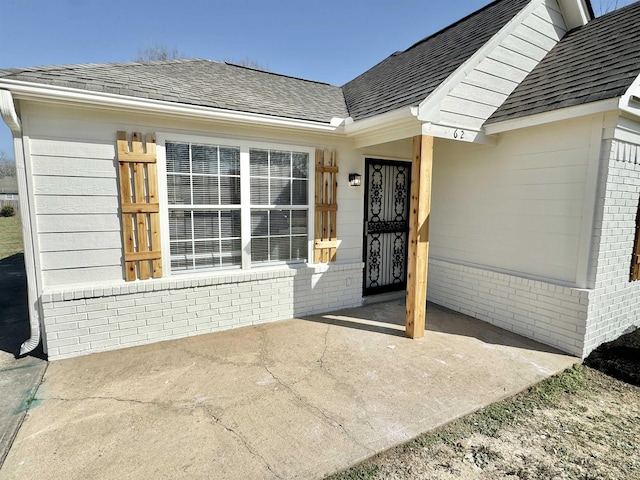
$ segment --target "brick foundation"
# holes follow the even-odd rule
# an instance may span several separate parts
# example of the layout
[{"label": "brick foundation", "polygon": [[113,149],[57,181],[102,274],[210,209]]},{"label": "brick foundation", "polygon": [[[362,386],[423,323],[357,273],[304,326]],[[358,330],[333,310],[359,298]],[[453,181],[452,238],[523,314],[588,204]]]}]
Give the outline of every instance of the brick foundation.
[{"label": "brick foundation", "polygon": [[53,360],[224,330],[360,305],[362,300],[362,263],[349,264],[319,265],[312,267],[245,272],[166,279],[52,291],[41,296],[46,333],[46,343],[49,359]]}]

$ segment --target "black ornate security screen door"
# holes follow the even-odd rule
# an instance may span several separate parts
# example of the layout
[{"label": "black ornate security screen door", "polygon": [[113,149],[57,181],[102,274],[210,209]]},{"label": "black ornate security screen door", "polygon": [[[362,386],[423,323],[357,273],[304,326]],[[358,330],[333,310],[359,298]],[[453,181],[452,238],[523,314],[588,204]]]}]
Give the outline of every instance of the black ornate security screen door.
[{"label": "black ornate security screen door", "polygon": [[364,295],[400,290],[406,288],[406,274],[408,243],[408,222],[411,164],[407,162],[395,162],[382,160],[366,159],[365,166],[365,217],[363,250],[365,258]]}]

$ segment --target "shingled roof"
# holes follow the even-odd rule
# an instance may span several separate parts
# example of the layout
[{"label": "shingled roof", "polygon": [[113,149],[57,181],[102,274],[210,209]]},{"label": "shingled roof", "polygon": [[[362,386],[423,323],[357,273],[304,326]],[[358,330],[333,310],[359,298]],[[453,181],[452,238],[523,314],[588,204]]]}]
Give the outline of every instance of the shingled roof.
[{"label": "shingled roof", "polygon": [[593,20],[586,25],[572,30],[555,46],[514,91],[501,107],[490,118],[486,123],[492,123],[618,97],[622,96],[640,73],[640,1]]},{"label": "shingled roof", "polygon": [[420,41],[404,51],[396,52],[369,70],[343,86],[346,103],[351,117],[357,120],[408,106],[416,106],[438,87],[442,82],[479,49],[517,14],[531,0],[498,0],[444,29]]},{"label": "shingled roof", "polygon": [[332,117],[346,118],[348,114],[340,87],[262,71],[225,63],[199,59],[187,59],[141,63],[88,64],[0,70],[0,80],[8,79],[172,102],[321,122],[329,122]]},{"label": "shingled roof", "polygon": [[[257,70],[231,64],[200,59],[189,59],[142,63],[85,64],[0,70],[0,80],[13,80],[237,111],[328,123],[334,117],[351,117],[358,120],[420,103],[532,0],[497,0],[448,27],[389,57],[342,87]],[[486,123],[490,123],[621,96],[640,72],[640,2],[610,13],[568,33],[534,69]]]}]

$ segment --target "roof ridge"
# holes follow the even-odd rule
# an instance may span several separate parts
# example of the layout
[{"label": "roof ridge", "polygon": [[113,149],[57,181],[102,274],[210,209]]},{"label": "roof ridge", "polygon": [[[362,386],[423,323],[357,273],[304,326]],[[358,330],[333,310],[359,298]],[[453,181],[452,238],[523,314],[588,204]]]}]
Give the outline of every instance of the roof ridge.
[{"label": "roof ridge", "polygon": [[158,60],[141,62],[137,61],[117,62],[104,62],[82,63],[36,66],[13,68],[6,68],[0,69],[5,71],[14,70],[12,73],[17,74],[31,72],[48,72],[66,70],[71,70],[90,67],[96,68],[97,67],[120,67],[138,65],[163,65],[175,63],[186,63],[202,61],[214,63],[224,63],[221,62],[194,57],[196,58],[187,58],[163,60]]},{"label": "roof ridge", "polygon": [[363,76],[370,71],[387,61],[391,58],[400,56],[405,53],[440,35],[463,22],[466,21],[480,13],[497,4],[507,0],[494,0],[494,1],[477,10],[472,12],[464,17],[455,22],[416,42],[404,50],[397,50],[386,57],[383,58],[377,63],[364,72],[358,75],[341,86],[343,89],[350,83]]},{"label": "roof ridge", "polygon": [[[602,100],[612,99],[622,96],[640,72],[640,64],[636,63],[640,55],[640,30],[636,29],[637,21],[640,16],[640,0],[592,19],[586,24],[572,29],[559,41],[516,88],[506,100],[486,121],[487,125],[557,110],[562,108],[575,107]],[[618,31],[612,33],[614,25]]]},{"label": "roof ridge", "polygon": [[640,7],[640,0],[639,0],[606,13],[598,17],[592,18],[588,23],[576,27],[568,31],[561,41],[554,48],[561,48],[563,43],[567,39],[571,38],[576,35],[585,30],[599,29],[602,23],[614,21],[612,17],[625,16],[629,10]]},{"label": "roof ridge", "polygon": [[227,65],[238,68],[254,71],[261,73],[302,81],[312,83],[328,86],[339,88],[341,87],[324,82],[302,78],[270,71],[238,64],[232,62],[226,61],[222,63],[224,63]]},{"label": "roof ridge", "polygon": [[445,27],[416,42],[406,49],[404,51],[396,52],[393,55],[400,53],[404,53],[420,45],[425,42],[430,40],[436,37],[458,25],[463,22],[481,13],[497,4],[507,0],[495,0],[481,8],[470,13],[464,17]]},{"label": "roof ridge", "polygon": [[591,21],[584,25],[575,28],[583,28],[588,26],[594,23],[599,23],[602,21],[606,21],[608,18],[617,14],[621,14],[625,11],[634,7],[639,7],[640,1],[636,1],[629,4],[615,9],[609,12],[603,14],[597,17],[594,17]]}]

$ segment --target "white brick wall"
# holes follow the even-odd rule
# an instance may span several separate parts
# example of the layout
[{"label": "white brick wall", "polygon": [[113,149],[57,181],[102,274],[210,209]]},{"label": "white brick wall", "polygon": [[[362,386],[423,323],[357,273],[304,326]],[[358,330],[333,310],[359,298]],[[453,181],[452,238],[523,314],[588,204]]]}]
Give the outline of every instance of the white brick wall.
[{"label": "white brick wall", "polygon": [[194,277],[179,277],[124,284],[95,286],[91,288],[69,289],[48,292],[41,296],[49,361],[102,351],[110,350],[279,320],[360,305],[362,300],[362,263],[346,264],[318,265],[306,268],[269,270]]},{"label": "white brick wall", "polygon": [[635,223],[640,195],[640,146],[616,140],[603,141],[603,158],[600,174],[596,209],[590,277],[595,287],[588,310],[589,319],[586,332],[584,356],[588,355],[592,350],[602,343],[616,338],[632,325],[640,326],[640,281],[630,282],[630,270],[635,231]]},{"label": "white brick wall", "polygon": [[560,349],[578,356],[582,353],[590,291],[520,277],[431,258],[429,262],[428,277],[428,300],[458,312],[475,317],[502,328]]},{"label": "white brick wall", "polygon": [[[580,289],[503,274],[435,259],[429,261],[428,298],[433,302],[486,321],[495,325],[579,356],[585,357],[600,344],[614,339],[633,326],[640,326],[640,281],[630,282],[629,277],[638,205],[640,200],[640,134],[636,134],[638,141],[634,143],[617,140],[603,140],[588,277],[590,289]],[[629,138],[630,134],[627,130],[623,133]]]}]

